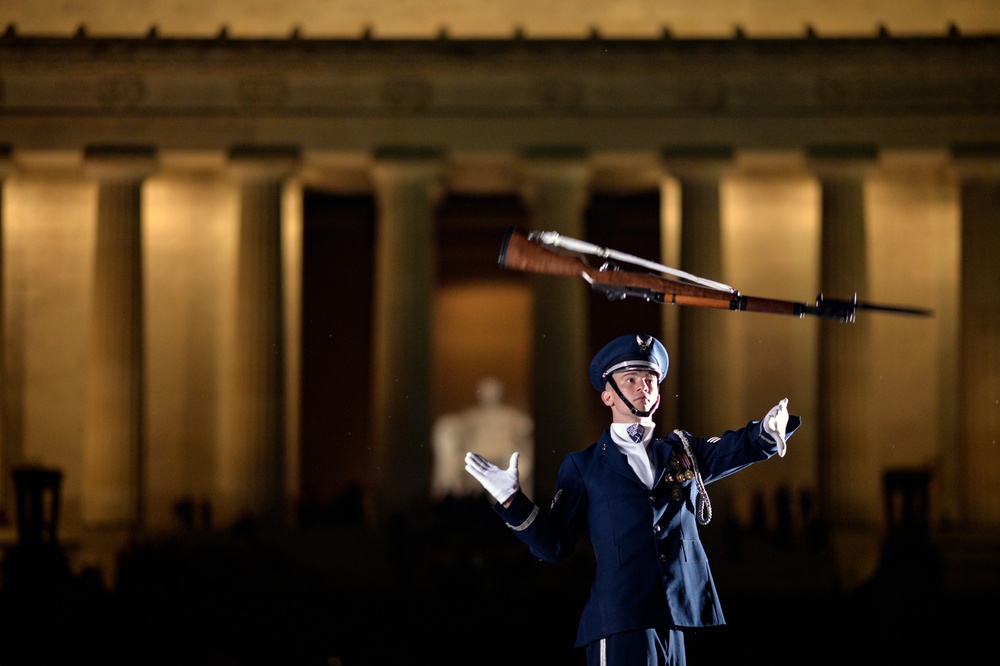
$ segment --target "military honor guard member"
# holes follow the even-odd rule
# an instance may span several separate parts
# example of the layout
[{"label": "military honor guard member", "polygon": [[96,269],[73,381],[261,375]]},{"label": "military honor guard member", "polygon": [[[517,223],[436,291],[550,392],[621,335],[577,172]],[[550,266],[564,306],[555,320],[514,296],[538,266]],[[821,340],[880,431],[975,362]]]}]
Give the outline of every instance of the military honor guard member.
[{"label": "military honor guard member", "polygon": [[553,499],[547,511],[533,502],[519,487],[518,452],[513,453],[505,470],[475,452],[466,453],[466,469],[497,500],[493,507],[511,530],[541,561],[558,562],[571,555],[585,529],[597,559],[595,576],[579,622],[575,645],[585,650],[588,666],[686,666],[684,629],[722,625],[725,621],[698,526],[707,524],[713,515],[706,485],[757,462],[786,454],[786,441],[801,423],[800,417],[789,414],[785,397],[762,418],[717,436],[699,437],[680,429],[657,435],[652,417],[660,404],[659,386],[668,371],[668,356],[663,344],[652,336],[629,334],[614,339],[598,352],[589,366],[589,379],[611,414],[611,423],[595,444],[565,456],[559,470]]}]

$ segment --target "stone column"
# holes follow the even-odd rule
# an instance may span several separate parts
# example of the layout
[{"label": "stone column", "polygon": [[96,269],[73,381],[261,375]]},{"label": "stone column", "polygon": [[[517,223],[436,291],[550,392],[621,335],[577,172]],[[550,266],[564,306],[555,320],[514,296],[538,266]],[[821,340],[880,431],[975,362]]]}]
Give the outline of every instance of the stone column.
[{"label": "stone column", "polygon": [[[881,464],[877,449],[878,433],[872,432],[870,417],[866,408],[869,400],[867,351],[869,346],[870,326],[865,317],[853,323],[820,326],[818,412],[820,417],[819,456],[819,481],[820,505],[830,523],[852,528],[868,528],[881,523],[877,502],[881,496]],[[864,149],[829,154],[815,150],[810,156],[810,167],[821,182],[821,284],[831,297],[847,298],[856,292],[867,293],[867,274],[865,190],[866,179],[875,163],[875,152]]]},{"label": "stone column", "polygon": [[86,417],[83,452],[82,519],[91,525],[141,531],[143,526],[144,470],[144,418],[142,233],[142,183],[155,167],[156,159],[154,149],[93,148],[85,151],[85,170],[98,182],[98,202]]},{"label": "stone column", "polygon": [[[666,266],[677,268],[681,267],[681,246],[682,230],[680,204],[680,184],[661,165],[658,173],[659,179],[660,207],[660,262]],[[675,427],[679,425],[680,411],[679,401],[680,389],[679,374],[675,368],[668,368],[668,375],[661,384],[660,391],[663,398],[657,412],[656,421],[666,426]],[[664,305],[661,309],[661,340],[665,346],[671,363],[680,358],[679,349],[681,308]]]},{"label": "stone column", "polygon": [[1000,393],[1000,276],[996,266],[1000,250],[1000,152],[969,146],[953,150],[960,179],[961,231],[961,285],[959,424],[958,450],[941,452],[944,458],[957,457],[960,497],[957,517],[960,525],[996,529],[1000,524],[1000,505],[996,500],[996,489],[1000,483]]},{"label": "stone column", "polygon": [[5,181],[12,168],[12,149],[4,144],[0,149],[0,514],[6,512],[8,517],[13,516],[15,511],[15,497],[12,486],[12,473],[15,462],[13,447],[8,437],[7,390],[7,365],[1,361],[7,359],[6,310],[6,272],[7,268],[5,259],[4,188]]},{"label": "stone column", "polygon": [[385,152],[377,155],[372,174],[375,185],[378,211],[375,251],[374,318],[373,322],[372,427],[374,502],[372,519],[381,520],[396,512],[415,509],[430,499],[433,458],[431,439],[431,368],[433,344],[433,293],[435,277],[435,208],[440,192],[441,163],[434,152]]},{"label": "stone column", "polygon": [[[680,268],[686,272],[716,280],[723,280],[722,240],[721,184],[732,164],[731,152],[726,148],[701,152],[664,151],[664,167],[677,181],[680,199]],[[680,306],[678,329],[677,358],[671,358],[670,372],[678,374],[674,379],[679,394],[677,426],[698,433],[714,432],[720,423],[729,423],[732,414],[720,400],[719,381],[728,376],[725,346],[725,313],[693,306]]]},{"label": "stone column", "polygon": [[287,520],[288,500],[286,486],[286,378],[284,320],[284,285],[282,269],[282,197],[286,180],[298,165],[298,153],[293,149],[246,149],[233,149],[230,154],[231,172],[238,182],[240,198],[236,317],[234,339],[231,431],[224,441],[220,467],[225,510],[231,517],[252,516],[280,522]]},{"label": "stone column", "polygon": [[[587,286],[584,281],[558,276],[534,275],[533,340],[532,349],[533,413],[535,440],[534,487],[544,493],[552,493],[559,467],[565,454],[589,444],[595,436],[585,430],[588,420],[584,417],[597,399],[586,377],[590,359],[587,331]],[[531,209],[533,230],[554,231],[571,238],[586,239],[585,217],[590,171],[584,159],[585,154],[531,154],[526,159],[526,198]]]}]

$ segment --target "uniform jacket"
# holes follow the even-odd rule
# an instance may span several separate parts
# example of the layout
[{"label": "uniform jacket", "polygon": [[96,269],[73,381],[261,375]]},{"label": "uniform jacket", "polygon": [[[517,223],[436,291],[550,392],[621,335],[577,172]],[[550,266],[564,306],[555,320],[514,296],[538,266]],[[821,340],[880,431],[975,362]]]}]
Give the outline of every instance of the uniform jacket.
[{"label": "uniform jacket", "polygon": [[[579,623],[576,645],[581,646],[619,632],[651,628],[660,630],[725,624],[707,556],[700,539],[696,517],[698,489],[694,479],[680,484],[678,500],[672,498],[673,483],[668,483],[670,456],[684,454],[679,434],[654,438],[649,447],[654,473],[654,485],[650,491],[638,478],[606,429],[597,443],[565,457],[559,469],[555,496],[548,511],[542,510],[519,490],[506,510],[499,503],[493,507],[537,558],[554,563],[569,556],[586,529],[596,557],[595,577]],[[699,438],[684,432],[705,485],[759,461],[769,459],[778,449],[763,432],[759,421],[750,421],[744,428],[727,431],[719,437]],[[801,424],[798,416],[789,416],[786,437]]]}]

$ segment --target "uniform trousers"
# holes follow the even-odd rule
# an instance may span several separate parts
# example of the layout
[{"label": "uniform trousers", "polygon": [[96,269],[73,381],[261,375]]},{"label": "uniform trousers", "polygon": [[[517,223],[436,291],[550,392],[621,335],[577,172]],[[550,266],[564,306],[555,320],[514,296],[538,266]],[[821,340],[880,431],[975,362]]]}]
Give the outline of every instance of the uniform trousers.
[{"label": "uniform trousers", "polygon": [[585,647],[587,666],[674,666],[686,666],[686,656],[683,632],[679,630],[669,630],[662,635],[653,629],[617,633],[589,644]]}]

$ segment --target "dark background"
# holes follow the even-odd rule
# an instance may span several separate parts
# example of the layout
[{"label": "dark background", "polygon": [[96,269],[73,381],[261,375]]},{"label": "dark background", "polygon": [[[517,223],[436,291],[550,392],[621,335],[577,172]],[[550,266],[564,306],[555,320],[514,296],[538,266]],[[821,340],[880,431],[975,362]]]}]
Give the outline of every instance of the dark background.
[{"label": "dark background", "polygon": [[[23,542],[7,550],[0,593],[0,664],[63,664],[81,658],[104,664],[277,664],[352,666],[395,664],[523,664],[583,665],[583,651],[571,646],[594,567],[588,544],[582,543],[573,556],[556,565],[534,559],[495,515],[486,498],[448,499],[391,517],[381,526],[366,525],[359,497],[347,495],[315,523],[288,530],[249,521],[225,532],[194,528],[185,534],[133,543],[122,553],[115,585],[106,587],[94,572],[70,573],[59,543]],[[986,653],[995,594],[989,590],[956,592],[941,585],[943,550],[910,525],[889,533],[877,575],[853,591],[838,588],[821,522],[802,533],[751,525],[747,529],[720,518],[701,529],[729,624],[687,633],[689,663],[706,665],[749,660],[771,664],[815,664],[948,663]]]}]

